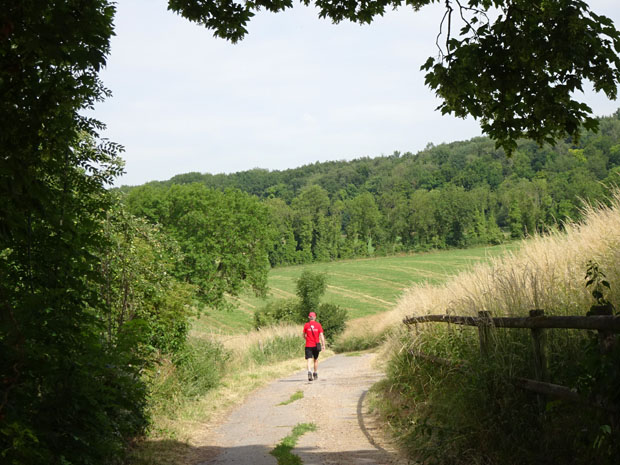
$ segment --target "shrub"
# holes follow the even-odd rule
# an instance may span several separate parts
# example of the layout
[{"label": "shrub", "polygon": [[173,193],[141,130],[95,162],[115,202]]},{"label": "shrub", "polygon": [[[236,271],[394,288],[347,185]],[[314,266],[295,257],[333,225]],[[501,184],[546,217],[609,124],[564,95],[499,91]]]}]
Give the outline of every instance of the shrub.
[{"label": "shrub", "polygon": [[317,321],[319,321],[324,331],[325,337],[331,340],[343,332],[345,328],[348,317],[348,313],[346,309],[344,309],[339,306],[334,304],[324,303],[319,306],[317,313]]},{"label": "shrub", "polygon": [[132,216],[117,199],[113,209],[108,212],[103,230],[106,241],[98,252],[101,262],[102,281],[96,288],[106,306],[101,316],[105,327],[105,335],[112,344],[122,345],[127,333],[132,337],[126,348],[133,351],[139,350],[146,359],[155,351],[173,353],[182,347],[186,338],[190,313],[190,304],[195,288],[189,284],[179,281],[173,276],[175,267],[183,259],[175,241],[161,232],[158,227],[148,224],[146,220]]},{"label": "shrub", "polygon": [[306,270],[304,270],[296,282],[296,294],[301,300],[299,309],[300,311],[300,321],[306,321],[308,313],[312,311],[317,312],[320,299],[326,291],[326,278],[324,273],[316,273]]},{"label": "shrub", "polygon": [[231,355],[222,345],[213,341],[200,339],[189,339],[182,349],[176,353],[173,360],[162,360],[151,382],[151,409],[163,411],[173,415],[178,406],[188,399],[192,399],[201,396],[218,385],[228,365]]},{"label": "shrub", "polygon": [[299,321],[300,310],[299,309],[300,305],[297,299],[279,299],[267,303],[267,304],[254,312],[254,325],[255,329],[258,329],[276,325],[280,323],[288,322],[293,323],[298,323]]}]

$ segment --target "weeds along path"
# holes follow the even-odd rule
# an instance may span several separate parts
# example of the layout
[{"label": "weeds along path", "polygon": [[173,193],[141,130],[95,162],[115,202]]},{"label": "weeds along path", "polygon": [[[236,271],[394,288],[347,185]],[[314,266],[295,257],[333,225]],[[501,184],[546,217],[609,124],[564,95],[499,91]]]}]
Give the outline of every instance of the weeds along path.
[{"label": "weeds along path", "polygon": [[[300,424],[314,424],[317,430],[306,432],[299,437],[291,453],[300,457],[303,465],[370,464],[394,464],[399,463],[393,454],[387,451],[378,428],[366,412],[364,400],[369,387],[384,376],[371,366],[375,354],[365,354],[357,356],[337,355],[319,363],[319,380],[308,382],[305,369],[289,377],[275,380],[267,386],[255,392],[222,423],[211,435],[210,446],[215,456],[202,465],[242,464],[263,465],[277,465],[277,459],[269,453]],[[304,393],[302,398],[292,401],[294,393],[301,397],[298,391]]]}]

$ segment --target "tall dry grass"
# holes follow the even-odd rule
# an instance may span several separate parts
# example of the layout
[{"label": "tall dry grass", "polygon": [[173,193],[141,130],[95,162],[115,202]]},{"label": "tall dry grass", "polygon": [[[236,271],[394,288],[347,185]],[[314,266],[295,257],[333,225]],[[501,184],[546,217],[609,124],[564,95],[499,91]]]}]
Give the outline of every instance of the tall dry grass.
[{"label": "tall dry grass", "polygon": [[[378,408],[389,422],[399,442],[416,462],[465,464],[478,463],[499,463],[510,465],[551,463],[596,464],[617,464],[620,440],[617,420],[604,411],[551,399],[542,400],[516,386],[513,379],[534,377],[532,362],[534,357],[530,334],[526,331],[493,331],[493,350],[480,354],[477,330],[454,325],[426,324],[407,329],[401,322],[404,316],[435,314],[476,315],[479,310],[488,310],[495,316],[524,316],[532,309],[544,309],[548,315],[584,315],[595,302],[586,284],[585,276],[588,260],[596,261],[612,286],[607,298],[618,308],[620,297],[620,192],[616,191],[607,206],[586,206],[583,222],[564,225],[562,230],[527,240],[519,250],[472,269],[439,286],[417,285],[408,290],[391,312],[378,315],[351,328],[345,336],[355,340],[355,328],[389,335],[382,349],[388,377],[378,388]],[[612,402],[619,402],[620,373],[617,368],[620,352],[601,356],[595,334],[584,331],[546,331],[547,375],[550,382],[566,386],[587,398],[600,395]]]},{"label": "tall dry grass", "polygon": [[600,205],[583,207],[584,218],[582,222],[565,224],[563,229],[544,235],[539,235],[528,239],[518,251],[496,258],[485,264],[478,264],[472,270],[456,276],[442,285],[419,284],[412,287],[404,293],[393,310],[356,321],[342,336],[342,340],[352,339],[364,334],[368,337],[385,333],[399,325],[404,317],[434,314],[476,315],[479,310],[488,310],[495,316],[514,316],[527,315],[530,309],[543,309],[547,315],[584,315],[593,301],[589,290],[585,288],[585,273],[587,260],[596,260],[612,285],[609,300],[618,308],[620,301],[620,191],[616,190],[610,200],[609,206]]},{"label": "tall dry grass", "polygon": [[257,364],[249,355],[257,349],[263,350],[273,344],[274,341],[283,340],[299,340],[300,356],[303,356],[303,351],[304,341],[300,325],[283,324],[281,325],[268,327],[250,331],[246,333],[230,334],[213,330],[214,331],[192,332],[191,337],[210,341],[222,345],[231,355],[230,364],[236,368],[243,366],[249,369],[255,368]]}]

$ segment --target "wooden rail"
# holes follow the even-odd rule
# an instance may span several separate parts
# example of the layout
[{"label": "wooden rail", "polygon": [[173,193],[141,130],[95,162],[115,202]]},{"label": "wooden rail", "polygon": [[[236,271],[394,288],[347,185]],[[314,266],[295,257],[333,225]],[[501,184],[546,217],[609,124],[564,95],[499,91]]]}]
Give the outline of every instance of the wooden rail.
[{"label": "wooden rail", "polygon": [[442,322],[460,325],[475,326],[479,326],[482,324],[490,324],[495,327],[510,328],[539,329],[549,328],[564,329],[599,330],[608,331],[620,331],[620,316],[541,316],[519,317],[481,317],[442,315],[425,315],[427,316],[407,317],[402,322],[408,325],[420,323],[433,322]]},{"label": "wooden rail", "polygon": [[525,378],[516,378],[515,383],[524,389],[554,397],[559,399],[591,406],[616,414],[620,412],[620,408],[607,402],[603,399],[599,398],[589,398],[582,396],[570,388],[560,385],[533,380]]},{"label": "wooden rail", "polygon": [[[616,414],[620,413],[620,407],[609,403],[604,399],[597,399],[585,398],[567,387],[548,382],[548,376],[546,346],[546,329],[563,329],[594,330],[598,331],[600,353],[607,353],[615,343],[614,333],[620,332],[620,316],[614,316],[610,314],[582,316],[545,316],[543,310],[531,310],[528,317],[491,317],[490,312],[484,311],[478,312],[478,317],[468,316],[438,315],[413,316],[404,318],[403,323],[409,325],[422,323],[437,322],[478,327],[480,350],[483,356],[488,355],[491,347],[491,331],[495,328],[519,328],[531,330],[534,358],[533,363],[534,379],[518,378],[514,380],[517,385],[523,388],[537,393],[541,407],[544,408],[543,395],[550,396],[569,401],[587,404]],[[453,361],[410,350],[410,354],[432,362],[463,370],[464,364],[459,361]],[[605,314],[612,311],[605,309]]]}]

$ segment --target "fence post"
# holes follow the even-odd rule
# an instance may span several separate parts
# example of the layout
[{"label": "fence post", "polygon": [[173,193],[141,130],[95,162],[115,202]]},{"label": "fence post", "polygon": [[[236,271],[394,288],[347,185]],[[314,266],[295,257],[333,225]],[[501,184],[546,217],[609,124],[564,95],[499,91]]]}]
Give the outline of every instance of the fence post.
[{"label": "fence post", "polygon": [[[541,381],[548,381],[548,371],[546,349],[546,335],[544,329],[540,328],[532,328],[531,331],[534,353],[534,365],[535,379]],[[529,310],[529,316],[533,318],[535,317],[544,316],[544,310]]]},{"label": "fence post", "polygon": [[[598,335],[599,349],[601,354],[605,354],[609,352],[612,348],[614,344],[615,338],[613,331],[598,330]],[[590,308],[590,310],[588,313],[589,316],[606,315],[613,315],[613,306],[609,305],[596,305]]]},{"label": "fence post", "polygon": [[489,353],[490,336],[491,322],[491,315],[489,311],[479,311],[478,314],[479,319],[478,323],[478,327],[480,348],[480,352],[483,357],[487,357]]}]

